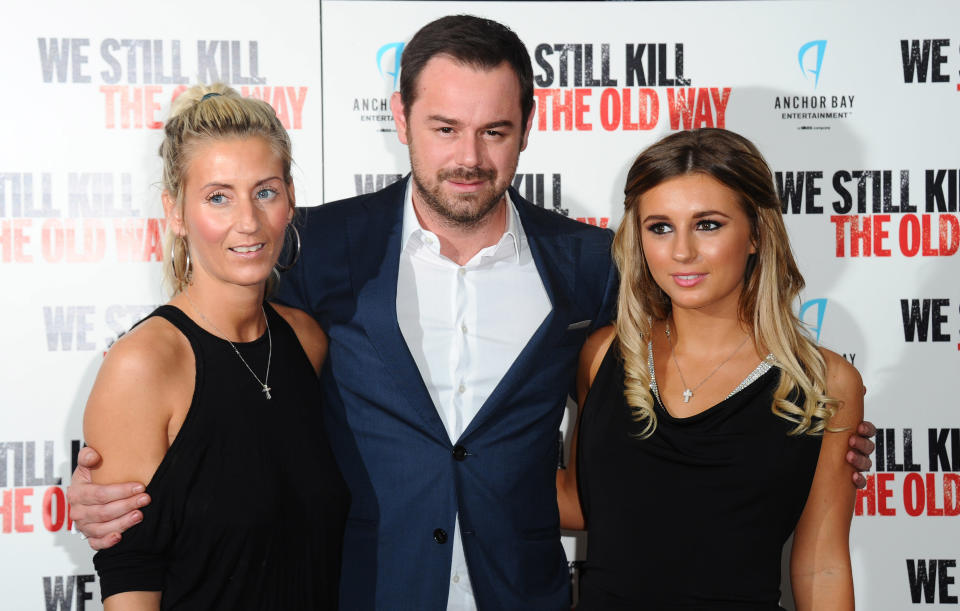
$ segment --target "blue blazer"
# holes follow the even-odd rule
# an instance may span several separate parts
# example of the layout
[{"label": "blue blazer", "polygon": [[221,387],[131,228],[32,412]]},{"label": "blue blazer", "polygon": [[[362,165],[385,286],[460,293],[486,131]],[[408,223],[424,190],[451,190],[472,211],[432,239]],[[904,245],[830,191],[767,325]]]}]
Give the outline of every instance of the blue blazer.
[{"label": "blue blazer", "polygon": [[552,309],[455,445],[451,443],[397,323],[396,300],[405,179],[378,192],[307,209],[302,219],[302,258],[283,278],[276,299],[313,314],[329,337],[329,353],[321,375],[327,433],[353,498],[345,533],[340,598],[341,609],[352,611],[372,609],[429,611],[447,608],[454,527],[458,511],[472,587],[480,610],[558,610],[570,608],[569,574],[559,534],[555,479],[558,457],[558,430],[574,377],[579,350],[590,331],[609,322],[618,281],[610,258],[611,232],[576,222],[531,204],[510,190]]}]

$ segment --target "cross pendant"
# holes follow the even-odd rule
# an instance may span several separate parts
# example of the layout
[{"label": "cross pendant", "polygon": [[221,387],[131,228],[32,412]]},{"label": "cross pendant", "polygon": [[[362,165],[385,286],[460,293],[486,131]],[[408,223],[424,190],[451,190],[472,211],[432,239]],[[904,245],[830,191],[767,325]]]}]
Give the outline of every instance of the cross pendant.
[{"label": "cross pendant", "polygon": [[[684,403],[689,403],[689,401],[693,394],[691,390],[689,388],[684,390],[683,395],[684,399]],[[268,393],[268,397],[269,399],[269,395]]]},{"label": "cross pendant", "polygon": [[272,398],[270,392],[271,388],[265,384],[263,384],[262,392],[266,395],[266,399],[270,400]]}]

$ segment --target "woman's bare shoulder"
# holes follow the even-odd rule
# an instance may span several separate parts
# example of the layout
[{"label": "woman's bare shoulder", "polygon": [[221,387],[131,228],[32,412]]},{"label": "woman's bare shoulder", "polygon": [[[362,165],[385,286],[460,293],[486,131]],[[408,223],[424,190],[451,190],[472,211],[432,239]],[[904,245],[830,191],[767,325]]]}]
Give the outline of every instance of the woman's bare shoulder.
[{"label": "woman's bare shoulder", "polygon": [[119,481],[147,481],[168,447],[170,421],[181,422],[189,406],[194,384],[195,364],[192,349],[186,337],[165,319],[154,316],[117,340],[104,357],[84,412],[84,437],[104,458],[103,466],[94,474],[100,482]]},{"label": "woman's bare shoulder", "polygon": [[583,388],[589,388],[606,354],[616,335],[615,328],[611,325],[600,328],[593,332],[587,339],[580,353],[578,371],[578,383]]},{"label": "woman's bare shoulder", "polygon": [[841,406],[832,422],[832,426],[857,426],[863,418],[863,398],[866,391],[859,371],[842,356],[828,349],[820,348],[826,367],[826,394],[841,401]]}]

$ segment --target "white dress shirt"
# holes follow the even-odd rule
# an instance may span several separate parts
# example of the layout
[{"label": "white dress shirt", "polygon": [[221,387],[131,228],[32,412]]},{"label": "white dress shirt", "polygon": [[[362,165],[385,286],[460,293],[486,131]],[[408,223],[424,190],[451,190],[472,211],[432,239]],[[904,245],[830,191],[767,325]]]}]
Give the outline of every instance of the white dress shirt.
[{"label": "white dress shirt", "polygon": [[[412,178],[407,185],[403,215],[396,308],[400,330],[413,357],[450,439],[455,444],[552,308],[531,254],[525,233],[514,205],[507,194],[507,227],[497,244],[482,249],[462,267],[441,254],[437,235],[422,228],[412,206]],[[452,540],[453,552],[447,610],[476,610],[458,520]]]}]

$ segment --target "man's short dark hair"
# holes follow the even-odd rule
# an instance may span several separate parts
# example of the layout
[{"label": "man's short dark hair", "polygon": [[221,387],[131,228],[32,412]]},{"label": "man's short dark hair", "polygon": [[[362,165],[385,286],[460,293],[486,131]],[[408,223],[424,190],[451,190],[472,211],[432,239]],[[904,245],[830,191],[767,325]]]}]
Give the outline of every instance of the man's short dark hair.
[{"label": "man's short dark hair", "polygon": [[493,20],[467,15],[444,16],[422,27],[404,48],[401,60],[400,94],[407,115],[416,98],[417,80],[423,68],[432,57],[446,55],[459,62],[476,68],[490,70],[506,61],[516,74],[520,85],[520,104],[524,129],[529,120],[533,104],[533,78],[531,62],[525,45],[511,29]]}]

